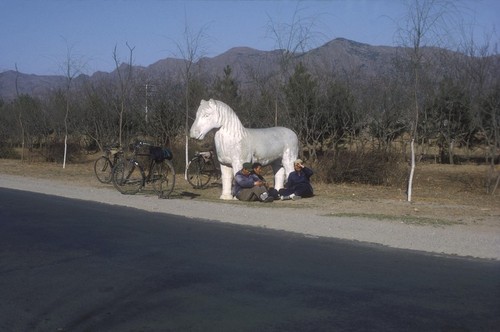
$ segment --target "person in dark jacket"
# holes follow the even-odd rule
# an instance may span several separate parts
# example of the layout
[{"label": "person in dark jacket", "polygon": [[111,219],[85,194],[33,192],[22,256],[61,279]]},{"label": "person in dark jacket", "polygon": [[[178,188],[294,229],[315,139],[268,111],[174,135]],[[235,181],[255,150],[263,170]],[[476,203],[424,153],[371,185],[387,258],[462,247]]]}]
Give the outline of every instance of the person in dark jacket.
[{"label": "person in dark jacket", "polygon": [[275,199],[269,195],[265,186],[265,184],[256,174],[252,173],[253,169],[251,163],[244,163],[242,169],[236,173],[232,192],[233,196],[240,200],[245,201],[254,201],[271,202]]},{"label": "person in dark jacket", "polygon": [[274,187],[270,186],[263,176],[262,173],[263,169],[262,168],[262,164],[257,162],[256,162],[252,164],[253,174],[255,174],[263,183],[267,190],[269,195],[275,199],[279,199],[279,194],[277,190]]},{"label": "person in dark jacket", "polygon": [[297,159],[294,163],[294,171],[289,174],[285,188],[279,190],[279,193],[281,200],[290,200],[288,199],[296,200],[305,197],[311,197],[314,195],[312,186],[310,182],[310,178],[313,174],[313,171],[309,168],[304,166],[302,159]]}]

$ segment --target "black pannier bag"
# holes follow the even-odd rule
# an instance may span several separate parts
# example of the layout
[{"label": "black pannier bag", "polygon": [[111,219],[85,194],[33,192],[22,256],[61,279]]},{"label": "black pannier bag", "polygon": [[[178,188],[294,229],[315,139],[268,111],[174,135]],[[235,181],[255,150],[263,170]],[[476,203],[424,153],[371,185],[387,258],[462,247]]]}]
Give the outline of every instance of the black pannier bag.
[{"label": "black pannier bag", "polygon": [[174,157],[173,156],[172,152],[167,148],[155,147],[150,147],[150,153],[151,159],[156,160],[154,161],[161,162],[165,160],[165,159],[170,160]]},{"label": "black pannier bag", "polygon": [[171,160],[172,160],[173,156],[173,154],[171,150],[167,148],[163,148],[163,153],[164,159]]}]

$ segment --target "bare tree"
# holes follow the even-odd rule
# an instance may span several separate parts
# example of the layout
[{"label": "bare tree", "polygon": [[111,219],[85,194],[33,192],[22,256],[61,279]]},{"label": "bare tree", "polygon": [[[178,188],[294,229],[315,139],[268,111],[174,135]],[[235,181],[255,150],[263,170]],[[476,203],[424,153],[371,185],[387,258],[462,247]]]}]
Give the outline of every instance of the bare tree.
[{"label": "bare tree", "polygon": [[213,90],[214,98],[222,100],[229,105],[234,109],[240,109],[241,101],[241,97],[239,93],[239,84],[235,80],[232,75],[232,68],[228,65],[223,69],[224,75],[221,77],[217,76],[213,85]]},{"label": "bare tree", "polygon": [[113,90],[110,81],[101,80],[97,82],[91,82],[85,86],[81,94],[82,106],[82,110],[78,115],[79,131],[88,138],[92,140],[97,146],[102,151],[107,143],[120,144],[117,140],[120,130],[116,125],[119,121],[119,114],[112,111],[114,102]]},{"label": "bare tree", "polygon": [[387,74],[367,81],[364,85],[364,94],[362,95],[363,109],[370,110],[369,113],[370,120],[368,124],[371,137],[377,140],[379,150],[387,153],[391,152],[392,144],[395,140],[405,133],[408,129],[407,125],[408,123],[401,111],[404,107],[404,84],[399,84],[396,77],[390,74]]},{"label": "bare tree", "polygon": [[449,24],[449,17],[455,14],[455,8],[453,2],[444,0],[411,0],[408,4],[406,16],[403,19],[404,24],[398,30],[400,43],[408,49],[413,80],[413,98],[414,104],[413,117],[411,125],[411,166],[408,183],[407,194],[407,201],[412,202],[412,187],[415,168],[415,141],[417,141],[420,107],[421,109],[422,89],[420,81],[424,64],[426,60],[423,51],[423,47],[430,46],[435,46],[441,44],[447,34],[447,28]]},{"label": "bare tree", "polygon": [[462,34],[462,42],[460,50],[464,55],[463,61],[458,64],[458,69],[463,75],[461,80],[465,85],[471,98],[472,107],[472,113],[479,131],[488,147],[488,152],[486,159],[490,166],[486,182],[486,191],[493,194],[500,181],[500,174],[497,173],[495,163],[496,158],[500,149],[500,95],[499,91],[500,85],[499,73],[500,69],[498,60],[498,45],[492,42],[494,32],[485,34],[485,40],[483,44],[478,44],[474,38],[474,34],[472,30],[468,30],[464,27]]},{"label": "bare tree", "polygon": [[127,100],[130,95],[132,87],[133,71],[133,52],[135,48],[126,43],[129,53],[128,60],[128,64],[122,66],[119,57],[117,53],[117,46],[114,47],[113,54],[113,59],[115,63],[116,70],[119,80],[119,103],[118,107],[119,121],[119,145],[123,147],[123,130],[124,116],[126,112],[127,108]]},{"label": "bare tree", "polygon": [[[294,60],[297,55],[308,50],[314,40],[316,34],[315,29],[317,18],[313,17],[303,17],[300,15],[304,8],[300,8],[298,3],[292,16],[290,22],[276,22],[270,17],[268,17],[267,31],[270,37],[275,41],[277,49],[281,50],[280,63],[280,71],[273,76],[277,86],[283,86],[290,75],[294,65]],[[280,94],[280,89],[275,88],[275,126],[278,126],[278,106],[279,102],[286,107],[286,102],[284,96]]]},{"label": "bare tree", "polygon": [[[27,94],[21,94],[12,102],[12,107],[16,115],[16,121],[19,125],[21,129],[21,144],[24,151],[26,147],[31,148],[36,140],[36,138],[41,136],[41,132],[47,120],[42,111],[42,103],[37,99]],[[15,125],[13,122],[11,125]]]},{"label": "bare tree", "polygon": [[184,93],[183,88],[178,85],[173,79],[164,79],[160,82],[155,82],[155,98],[153,98],[150,104],[151,108],[149,112],[149,120],[147,126],[158,139],[160,145],[171,145],[174,138],[181,137],[185,134],[183,130],[184,114],[178,111],[178,110],[183,108],[184,102]]},{"label": "bare tree", "polygon": [[[202,27],[196,32],[191,31],[191,30],[187,23],[187,17],[185,21],[184,37],[182,41],[177,43],[177,47],[185,63],[184,71],[182,72],[185,82],[185,169],[187,172],[187,167],[189,160],[189,120],[190,98],[190,87],[193,77],[193,67],[205,53],[203,42],[208,36],[205,34],[206,26]],[[187,174],[185,171],[185,178]]]},{"label": "bare tree", "polygon": [[475,130],[472,125],[472,119],[470,109],[470,95],[466,94],[464,89],[453,81],[449,79],[444,79],[440,85],[439,91],[433,101],[429,106],[430,110],[428,113],[438,136],[438,142],[440,149],[440,158],[442,163],[454,164],[454,145],[467,141],[469,137],[473,135]]},{"label": "bare tree", "polygon": [[[21,108],[18,108],[18,120],[21,131],[21,161],[25,160],[24,159],[25,145],[25,130],[22,116],[22,112]],[[18,86],[19,80],[19,73],[18,69],[17,64],[15,65],[16,75],[15,82],[16,100],[19,100],[19,90]]]},{"label": "bare tree", "polygon": [[65,75],[66,82],[65,87],[65,95],[66,103],[65,107],[64,126],[65,131],[64,140],[64,145],[63,168],[67,167],[66,166],[67,153],[68,133],[68,127],[70,108],[70,98],[71,100],[70,92],[72,85],[73,80],[76,76],[80,74],[83,67],[81,60],[73,54],[73,47],[68,45],[66,41],[67,51],[65,60],[63,63],[61,68]]},{"label": "bare tree", "polygon": [[290,112],[291,126],[296,131],[300,141],[306,148],[310,156],[313,160],[317,160],[317,151],[319,148],[319,141],[322,137],[323,131],[319,127],[325,123],[320,111],[319,102],[318,83],[307,70],[301,62],[296,66],[294,74],[289,79],[287,84],[284,88],[286,99]]}]

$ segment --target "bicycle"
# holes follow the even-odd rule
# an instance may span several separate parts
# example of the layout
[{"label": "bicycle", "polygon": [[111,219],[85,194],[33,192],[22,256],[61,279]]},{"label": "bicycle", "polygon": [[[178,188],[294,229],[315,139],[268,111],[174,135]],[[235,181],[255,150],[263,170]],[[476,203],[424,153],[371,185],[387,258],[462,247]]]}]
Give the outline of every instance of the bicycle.
[{"label": "bicycle", "polygon": [[221,178],[221,173],[220,168],[216,167],[215,160],[215,155],[214,151],[210,150],[210,151],[195,152],[194,157],[189,161],[188,166],[186,170],[186,177],[188,182],[196,189],[201,189],[206,187],[212,177],[217,180]]},{"label": "bicycle", "polygon": [[100,157],[95,161],[94,166],[94,171],[96,176],[98,180],[102,183],[109,184],[112,180],[112,172],[113,168],[123,157],[124,153],[121,147],[115,146],[111,147],[109,146],[104,148],[104,155]]},{"label": "bicycle", "polygon": [[[113,169],[113,173],[112,178],[114,187],[123,194],[133,195],[140,191],[146,184],[151,184],[155,193],[161,198],[168,198],[173,190],[175,185],[175,171],[171,160],[173,155],[170,150],[155,146],[145,142],[137,142],[134,146],[134,154],[132,158],[120,161]],[[137,157],[146,157],[148,162],[146,171]],[[149,148],[149,153],[141,153],[140,149],[145,146]]]}]

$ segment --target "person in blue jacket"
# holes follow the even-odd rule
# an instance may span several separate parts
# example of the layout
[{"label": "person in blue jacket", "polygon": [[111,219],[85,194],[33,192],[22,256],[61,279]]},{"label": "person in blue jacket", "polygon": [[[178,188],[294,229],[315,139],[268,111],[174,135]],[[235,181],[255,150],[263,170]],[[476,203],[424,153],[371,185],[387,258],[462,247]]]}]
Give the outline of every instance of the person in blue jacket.
[{"label": "person in blue jacket", "polygon": [[253,173],[252,163],[244,163],[242,169],[235,174],[232,192],[233,196],[240,200],[245,201],[254,201],[271,202],[275,199],[270,196],[265,185],[265,182],[260,179],[257,175]]},{"label": "person in blue jacket", "polygon": [[302,159],[297,159],[294,163],[294,171],[289,174],[287,181],[284,188],[279,190],[280,200],[296,200],[301,198],[310,197],[314,195],[312,186],[310,182],[310,178],[313,174],[313,171],[309,168],[304,166]]},{"label": "person in blue jacket", "polygon": [[265,179],[262,174],[263,170],[263,167],[261,163],[256,162],[252,164],[253,172],[263,183],[267,190],[269,195],[275,199],[279,199],[279,195],[278,190],[277,190],[273,187],[271,187]]}]

